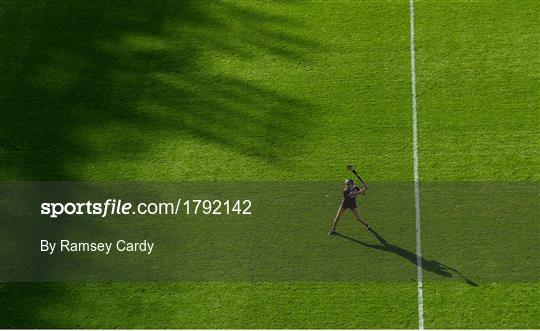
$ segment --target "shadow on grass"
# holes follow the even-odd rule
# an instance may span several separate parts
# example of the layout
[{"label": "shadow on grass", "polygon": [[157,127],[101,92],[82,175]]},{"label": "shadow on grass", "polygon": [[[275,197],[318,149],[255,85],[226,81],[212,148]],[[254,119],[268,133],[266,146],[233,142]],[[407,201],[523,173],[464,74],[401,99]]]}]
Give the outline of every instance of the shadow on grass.
[{"label": "shadow on grass", "polygon": [[[0,37],[0,65],[2,87],[0,94],[0,180],[85,180],[73,169],[91,164],[97,175],[111,179],[136,179],[110,169],[110,164],[134,164],[141,158],[154,160],[152,164],[167,163],[167,159],[155,160],[156,146],[167,143],[171,152],[191,148],[177,143],[194,140],[204,145],[216,145],[237,155],[241,154],[270,163],[282,163],[291,153],[314,114],[309,102],[274,88],[275,76],[245,77],[227,69],[227,62],[239,64],[266,56],[281,63],[309,63],[309,53],[320,46],[295,32],[303,23],[286,16],[269,14],[241,3],[194,1],[87,1],[81,0],[20,2],[7,0],[1,3]],[[62,287],[43,284],[30,286],[44,295],[30,295],[35,291],[12,284],[0,287],[0,297],[10,299],[2,304],[17,312],[15,322],[3,310],[0,326],[54,328],[62,323],[40,315],[40,309],[62,300]],[[2,228],[2,236],[16,239],[17,229]],[[196,154],[202,164],[213,156]]]},{"label": "shadow on grass", "polygon": [[[275,88],[275,72],[283,63],[304,64],[309,63],[309,54],[322,46],[297,32],[303,23],[288,16],[275,15],[241,3],[195,1],[70,1],[32,2],[21,5],[19,1],[4,1],[2,5],[0,68],[3,74],[0,98],[0,150],[3,170],[0,179],[71,180],[83,179],[72,169],[74,165],[95,164],[97,174],[100,166],[119,160],[152,158],[159,144],[177,149],[181,142],[194,139],[202,145],[215,145],[236,155],[244,155],[270,163],[284,162],[314,116],[309,102]],[[228,69],[263,57],[272,59],[276,63],[267,76],[258,69],[258,77],[249,77]],[[117,178],[116,174],[101,174],[105,177]],[[286,13],[288,4],[281,5]]]},{"label": "shadow on grass", "polygon": [[[376,237],[380,244],[374,244],[360,241],[340,233],[336,232],[336,236],[340,237],[369,248],[392,253],[400,256],[407,260],[413,264],[418,266],[418,255],[406,249],[391,244],[380,235],[376,231],[372,230],[372,234]],[[478,286],[477,284],[463,275],[456,269],[434,260],[427,260],[423,257],[421,257],[421,265],[424,270],[435,273],[441,276],[450,278],[453,277],[453,273],[459,276],[466,283],[471,286]]]}]

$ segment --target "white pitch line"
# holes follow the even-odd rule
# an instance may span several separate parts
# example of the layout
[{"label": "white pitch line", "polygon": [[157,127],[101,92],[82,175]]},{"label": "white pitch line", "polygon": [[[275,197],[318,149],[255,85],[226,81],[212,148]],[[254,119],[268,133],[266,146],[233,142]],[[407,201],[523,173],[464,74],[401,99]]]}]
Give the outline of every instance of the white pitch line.
[{"label": "white pitch line", "polygon": [[417,113],[416,90],[415,58],[414,29],[414,0],[410,0],[410,49],[411,71],[412,114],[413,148],[414,187],[415,199],[415,215],[416,237],[417,272],[418,315],[418,322],[420,331],[424,329],[423,304],[423,292],[422,269],[421,235],[420,198],[419,185],[418,162],[417,122]]}]

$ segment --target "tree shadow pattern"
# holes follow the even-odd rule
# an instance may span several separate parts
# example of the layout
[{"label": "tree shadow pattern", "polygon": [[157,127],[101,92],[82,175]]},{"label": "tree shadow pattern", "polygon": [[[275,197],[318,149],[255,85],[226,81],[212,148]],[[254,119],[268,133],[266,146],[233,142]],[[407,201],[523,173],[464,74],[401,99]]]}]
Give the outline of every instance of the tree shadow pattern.
[{"label": "tree shadow pattern", "polygon": [[[82,180],[69,167],[74,162],[85,164],[100,158],[128,159],[153,153],[153,137],[164,136],[171,140],[193,138],[271,163],[281,162],[294,148],[303,128],[307,127],[314,110],[309,102],[276,90],[269,83],[214,70],[209,58],[227,58],[242,61],[262,56],[268,56],[296,63],[308,63],[310,52],[322,46],[293,32],[303,23],[285,16],[270,14],[238,3],[197,1],[106,0],[90,1],[81,0],[20,2],[7,0],[0,3],[0,64],[2,87],[0,94],[0,180]],[[61,301],[67,294],[60,286],[44,284],[3,284],[0,291],[3,308],[0,327],[28,327],[51,328],[65,325],[60,321],[44,320],[39,313],[40,308]],[[89,142],[87,137],[107,135],[101,142]],[[3,229],[3,234],[8,235],[17,229]]]},{"label": "tree shadow pattern", "polygon": [[[244,61],[262,56],[268,56],[295,63],[308,63],[310,52],[322,46],[294,32],[303,22],[229,2],[182,1],[89,1],[68,0],[57,2],[31,2],[22,6],[16,1],[3,3],[0,67],[3,73],[1,95],[0,152],[3,166],[20,179],[79,179],[75,173],[69,171],[67,164],[74,161],[84,164],[104,156],[113,159],[152,153],[156,139],[164,136],[173,141],[187,137],[211,144],[216,144],[237,153],[275,163],[282,161],[295,145],[313,116],[313,107],[309,102],[273,89],[270,79],[261,80],[243,77],[214,69],[211,59],[228,59]],[[88,136],[106,136],[101,141],[88,142]]]}]

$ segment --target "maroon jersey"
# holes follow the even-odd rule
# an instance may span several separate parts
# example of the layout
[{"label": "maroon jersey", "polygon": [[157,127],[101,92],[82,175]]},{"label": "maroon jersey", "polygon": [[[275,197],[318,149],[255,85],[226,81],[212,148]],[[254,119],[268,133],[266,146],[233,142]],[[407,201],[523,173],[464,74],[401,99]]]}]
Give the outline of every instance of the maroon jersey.
[{"label": "maroon jersey", "polygon": [[341,203],[341,208],[346,209],[352,209],[357,208],[356,201],[356,196],[350,194],[353,192],[355,192],[359,191],[359,189],[356,185],[353,189],[344,189],[343,194],[343,199]]}]

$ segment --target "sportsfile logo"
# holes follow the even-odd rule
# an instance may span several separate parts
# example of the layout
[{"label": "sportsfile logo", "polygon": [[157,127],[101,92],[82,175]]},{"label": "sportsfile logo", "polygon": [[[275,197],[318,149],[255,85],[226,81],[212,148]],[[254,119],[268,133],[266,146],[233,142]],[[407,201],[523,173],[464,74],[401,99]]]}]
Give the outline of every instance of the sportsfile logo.
[{"label": "sportsfile logo", "polygon": [[82,202],[43,202],[41,205],[41,215],[47,216],[52,219],[56,219],[60,216],[67,215],[95,215],[104,218],[111,215],[174,215],[184,214],[187,215],[193,214],[216,215],[229,215],[233,214],[242,215],[251,215],[251,208],[252,204],[251,200],[214,200],[192,199],[184,199],[179,198],[174,202],[143,202],[137,203],[135,209],[133,203],[129,202],[125,202],[120,199],[108,199],[103,202],[94,202],[90,201]]},{"label": "sportsfile logo", "polygon": [[[90,201],[82,202],[69,202],[65,203],[55,202],[45,202],[41,204],[41,215],[46,215],[52,218],[57,218],[62,215],[97,215],[103,218],[107,217],[109,215],[125,215],[136,214],[132,210],[133,204],[129,202],[124,202],[120,199],[108,199],[104,202],[94,202]],[[151,203],[149,204],[141,203],[137,205],[139,214],[154,214],[161,213],[165,215],[177,212],[178,208],[178,203],[175,211],[175,205],[171,203]]]}]

